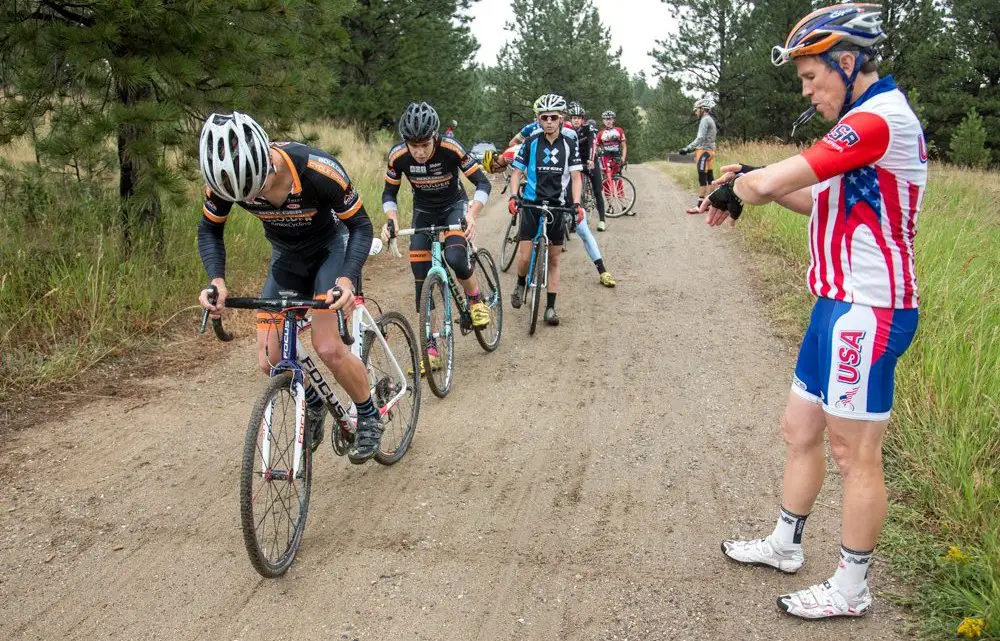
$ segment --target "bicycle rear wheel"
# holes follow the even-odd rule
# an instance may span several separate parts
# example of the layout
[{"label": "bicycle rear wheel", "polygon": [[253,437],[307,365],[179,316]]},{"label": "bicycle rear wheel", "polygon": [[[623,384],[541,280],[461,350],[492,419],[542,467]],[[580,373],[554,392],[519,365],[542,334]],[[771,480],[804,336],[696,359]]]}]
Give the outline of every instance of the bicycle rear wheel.
[{"label": "bicycle rear wheel", "polygon": [[605,186],[604,190],[606,203],[606,216],[616,218],[629,213],[634,206],[636,198],[636,194],[634,185],[630,179],[618,173],[609,180],[605,181]]},{"label": "bicycle rear wheel", "polygon": [[547,264],[548,245],[541,241],[536,241],[535,263],[531,271],[529,285],[533,289],[530,293],[531,298],[530,311],[530,320],[529,335],[533,335],[536,329],[540,302],[540,296]]},{"label": "bicycle rear wheel", "polygon": [[500,260],[501,270],[505,272],[509,269],[512,264],[517,253],[518,241],[518,218],[511,215],[509,223],[506,229],[500,254]]},{"label": "bicycle rear wheel", "polygon": [[[418,335],[426,379],[432,392],[440,398],[444,398],[448,393],[452,384],[454,353],[454,333],[450,321],[450,308],[451,302],[448,288],[440,273],[432,273],[425,281],[421,292],[420,313],[420,327]],[[432,368],[431,357],[428,350],[432,345],[437,351],[439,362],[436,370]]]},{"label": "bicycle rear wheel", "polygon": [[253,568],[264,577],[271,578],[284,574],[293,562],[304,532],[311,486],[311,453],[307,434],[302,448],[298,474],[294,474],[294,449],[297,432],[296,405],[291,371],[272,377],[254,407],[245,439],[240,480],[240,513],[244,542]]},{"label": "bicycle rear wheel", "polygon": [[503,312],[502,295],[498,272],[491,256],[485,248],[479,248],[472,256],[472,266],[479,286],[481,299],[485,302],[490,309],[490,323],[484,328],[475,328],[476,338],[483,349],[488,352],[496,350],[500,343],[502,332]]},{"label": "bicycle rear wheel", "polygon": [[[403,457],[411,443],[418,420],[421,389],[419,371],[420,360],[416,337],[409,323],[401,313],[390,311],[379,316],[375,321],[386,344],[378,339],[375,330],[366,331],[362,345],[361,358],[367,369],[373,402],[382,414],[383,435],[374,460],[384,465],[394,464]],[[405,384],[407,391],[398,398]]]}]

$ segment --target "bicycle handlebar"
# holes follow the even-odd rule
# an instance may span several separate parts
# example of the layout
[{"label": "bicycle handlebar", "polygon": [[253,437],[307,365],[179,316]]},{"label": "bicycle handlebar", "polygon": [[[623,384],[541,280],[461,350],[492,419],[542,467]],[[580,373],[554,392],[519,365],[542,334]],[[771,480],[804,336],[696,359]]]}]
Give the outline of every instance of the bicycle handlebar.
[{"label": "bicycle handlebar", "polygon": [[[324,300],[320,300],[290,297],[270,298],[259,298],[236,297],[225,300],[226,307],[237,309],[263,309],[284,311],[291,308],[329,309],[329,304]],[[342,310],[337,309],[338,332],[344,344],[349,346],[354,343],[354,339],[350,334]],[[231,341],[234,335],[223,327],[221,319],[212,319],[213,330],[220,341],[227,342]],[[218,297],[218,289],[213,285],[209,285],[208,301],[214,305]],[[200,333],[204,333],[209,319],[209,310],[205,308],[200,327]],[[333,289],[335,298],[339,298],[343,291],[338,286]]]}]

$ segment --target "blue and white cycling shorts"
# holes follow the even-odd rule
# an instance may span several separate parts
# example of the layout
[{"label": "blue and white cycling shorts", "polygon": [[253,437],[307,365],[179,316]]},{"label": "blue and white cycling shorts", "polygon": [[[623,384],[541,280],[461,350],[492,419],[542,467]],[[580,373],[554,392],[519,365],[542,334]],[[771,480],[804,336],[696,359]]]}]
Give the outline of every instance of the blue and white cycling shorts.
[{"label": "blue and white cycling shorts", "polygon": [[816,303],[799,353],[792,390],[802,398],[822,405],[826,412],[835,416],[858,420],[877,421],[888,419],[892,409],[894,390],[894,375],[897,359],[906,351],[913,339],[918,325],[918,309],[877,308],[820,297]]}]

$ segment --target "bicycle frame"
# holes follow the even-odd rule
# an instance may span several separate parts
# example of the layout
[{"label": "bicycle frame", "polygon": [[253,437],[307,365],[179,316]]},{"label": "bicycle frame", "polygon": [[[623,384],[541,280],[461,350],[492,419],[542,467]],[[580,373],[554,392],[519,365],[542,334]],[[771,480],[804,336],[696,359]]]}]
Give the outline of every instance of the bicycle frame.
[{"label": "bicycle frame", "polygon": [[[444,245],[440,238],[440,233],[447,231],[459,231],[463,229],[462,225],[452,225],[448,226],[434,226],[418,229],[405,229],[398,232],[401,236],[425,233],[432,235],[431,249],[432,265],[425,278],[429,278],[433,274],[439,274],[448,285],[451,295],[462,318],[462,322],[467,324],[471,329],[471,317],[464,293],[460,293],[457,283],[457,278],[452,276],[443,255]],[[452,315],[451,304],[445,306],[443,323],[444,339],[452,334]],[[434,335],[431,331],[428,318],[428,325],[423,328],[425,336],[434,339],[442,338],[442,335]],[[469,243],[466,250],[470,255],[477,250]]]},{"label": "bicycle frame", "polygon": [[[292,479],[297,478],[303,459],[301,455],[304,444],[305,416],[305,375],[309,377],[311,383],[323,399],[340,429],[347,431],[356,431],[357,419],[351,417],[304,347],[298,334],[311,327],[311,320],[299,319],[294,308],[284,311],[285,319],[281,341],[282,359],[271,368],[271,377],[287,371],[293,373],[293,385],[296,403],[296,439],[293,454],[293,472]],[[355,296],[356,305],[352,318],[351,329],[355,339],[350,349],[360,359],[364,341],[358,339],[372,332],[392,361],[393,373],[401,383],[400,391],[382,407],[378,407],[380,416],[390,413],[409,390],[407,378],[387,343],[374,318],[366,307],[363,296]],[[262,454],[263,469],[269,469],[270,451],[270,438],[262,438]],[[270,433],[272,405],[267,406],[262,430],[266,430],[265,437]]]},{"label": "bicycle frame", "polygon": [[[529,261],[528,274],[534,274],[535,261],[537,260],[537,249],[539,240],[543,240],[546,246],[551,245],[547,233],[547,229],[548,223],[554,220],[554,215],[550,208],[544,204],[540,206],[530,206],[542,211],[544,215],[540,215],[538,219],[538,228],[532,242],[532,250]],[[548,265],[547,262],[542,266],[543,272],[542,284],[529,282],[529,288],[535,286],[547,288]]]}]

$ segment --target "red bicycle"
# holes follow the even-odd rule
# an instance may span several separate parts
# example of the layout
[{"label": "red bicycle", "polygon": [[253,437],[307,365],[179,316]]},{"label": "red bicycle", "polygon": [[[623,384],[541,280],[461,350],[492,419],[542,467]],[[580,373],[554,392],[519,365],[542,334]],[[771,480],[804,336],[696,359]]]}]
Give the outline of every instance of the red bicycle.
[{"label": "red bicycle", "polygon": [[605,213],[607,217],[616,218],[630,213],[635,205],[636,191],[633,182],[621,173],[623,168],[618,158],[611,156],[600,156],[599,160],[601,164],[602,174],[602,186],[605,202]]}]

